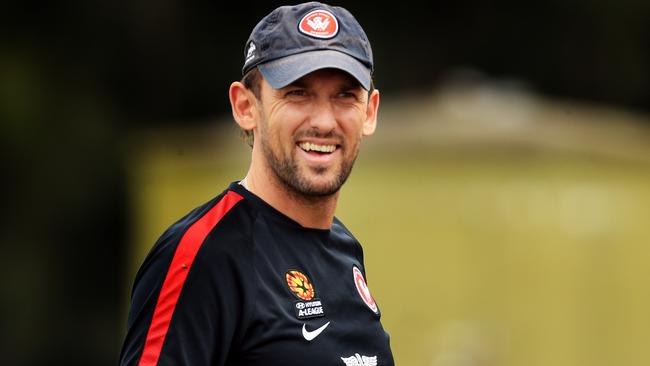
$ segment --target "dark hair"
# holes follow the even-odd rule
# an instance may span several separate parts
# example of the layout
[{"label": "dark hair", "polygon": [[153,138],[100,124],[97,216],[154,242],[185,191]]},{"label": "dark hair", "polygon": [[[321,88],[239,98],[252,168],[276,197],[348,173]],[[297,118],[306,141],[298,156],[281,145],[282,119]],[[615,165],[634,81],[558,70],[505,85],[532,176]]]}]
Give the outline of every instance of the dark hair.
[{"label": "dark hair", "polygon": [[[252,92],[258,101],[261,100],[261,85],[263,76],[256,66],[249,71],[242,77],[241,82],[246,88]],[[240,134],[246,143],[251,147],[253,146],[254,138],[253,132],[251,130],[247,130],[241,129]],[[374,82],[371,77],[371,83],[368,92],[369,97],[375,87]]]},{"label": "dark hair", "polygon": [[244,75],[241,81],[247,89],[251,90],[257,99],[260,100],[261,96],[261,88],[262,76],[260,71],[255,67],[248,72]]}]

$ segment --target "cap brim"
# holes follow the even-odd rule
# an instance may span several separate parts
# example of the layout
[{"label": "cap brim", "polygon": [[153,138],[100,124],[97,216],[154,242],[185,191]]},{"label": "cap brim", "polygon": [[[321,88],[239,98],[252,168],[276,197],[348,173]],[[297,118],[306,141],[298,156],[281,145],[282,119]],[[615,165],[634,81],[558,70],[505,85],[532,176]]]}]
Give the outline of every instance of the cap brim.
[{"label": "cap brim", "polygon": [[258,65],[258,68],[270,85],[275,89],[280,89],[290,84],[300,78],[314,71],[326,68],[332,68],[339,69],[348,73],[356,79],[364,89],[369,90],[371,83],[371,73],[369,68],[353,57],[341,52],[332,50],[315,50],[291,55],[275,60]]}]

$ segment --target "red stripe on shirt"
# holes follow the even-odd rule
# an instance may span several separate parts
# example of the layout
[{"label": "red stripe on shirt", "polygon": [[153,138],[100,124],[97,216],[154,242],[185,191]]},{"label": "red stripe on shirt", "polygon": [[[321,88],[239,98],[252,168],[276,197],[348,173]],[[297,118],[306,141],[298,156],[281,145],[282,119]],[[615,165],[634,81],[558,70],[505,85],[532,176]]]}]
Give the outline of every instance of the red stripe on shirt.
[{"label": "red stripe on shirt", "polygon": [[149,328],[139,366],[155,366],[159,359],[164,341],[168,331],[171,319],[187,276],[199,249],[207,236],[214,227],[242,197],[234,192],[228,191],[222,199],[202,217],[189,227],[181,239],[172,260],[161,290],[154,312],[151,324]]}]

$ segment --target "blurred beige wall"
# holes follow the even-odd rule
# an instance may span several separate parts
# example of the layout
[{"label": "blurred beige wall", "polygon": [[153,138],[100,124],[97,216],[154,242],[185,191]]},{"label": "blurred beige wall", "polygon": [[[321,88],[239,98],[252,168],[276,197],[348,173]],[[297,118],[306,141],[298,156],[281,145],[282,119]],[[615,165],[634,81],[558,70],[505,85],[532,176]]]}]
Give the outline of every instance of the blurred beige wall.
[{"label": "blurred beige wall", "polygon": [[[646,342],[650,337],[650,293],[648,284],[650,249],[650,130],[647,116],[602,106],[541,98],[516,86],[500,83],[476,83],[451,83],[427,94],[383,96],[378,133],[366,141],[351,177],[343,190],[337,214],[364,245],[369,285],[382,310],[384,327],[390,332],[397,365],[419,366],[549,366],[650,364]],[[226,127],[185,130],[146,130],[132,137],[133,163],[130,170],[133,222],[131,278],[149,248],[166,227],[190,210],[221,192],[229,182],[242,178],[247,170],[249,149],[239,138],[233,122]]]}]

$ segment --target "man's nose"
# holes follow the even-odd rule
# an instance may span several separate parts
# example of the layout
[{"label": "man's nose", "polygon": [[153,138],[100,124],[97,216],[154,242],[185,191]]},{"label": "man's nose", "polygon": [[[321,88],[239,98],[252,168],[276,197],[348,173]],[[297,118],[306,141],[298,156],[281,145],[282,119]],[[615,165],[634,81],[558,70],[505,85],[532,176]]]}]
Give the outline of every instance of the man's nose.
[{"label": "man's nose", "polygon": [[334,107],[330,100],[321,100],[316,102],[312,110],[311,115],[309,119],[311,128],[315,129],[323,133],[327,133],[335,129],[337,124],[336,117],[334,111]]}]

